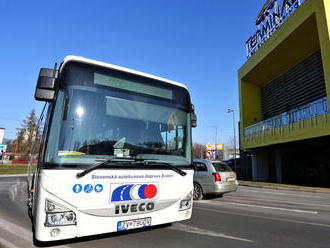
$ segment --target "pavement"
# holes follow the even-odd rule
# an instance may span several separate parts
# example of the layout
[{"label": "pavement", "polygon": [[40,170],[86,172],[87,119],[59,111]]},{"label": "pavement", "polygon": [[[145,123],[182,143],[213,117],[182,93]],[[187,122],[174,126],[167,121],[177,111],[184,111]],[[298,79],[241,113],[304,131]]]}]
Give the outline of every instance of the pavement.
[{"label": "pavement", "polygon": [[[330,238],[330,197],[327,193],[268,189],[239,186],[238,191],[220,197],[208,197],[202,201],[194,202],[192,220],[151,228],[144,231],[139,230],[135,231],[86,237],[54,244],[58,247],[143,247],[227,247],[259,247],[265,248],[282,247],[286,248],[297,247],[329,248]],[[26,200],[26,183],[24,177],[0,177],[0,244],[10,248],[25,247],[34,247],[32,239],[31,223],[27,215]]]}]

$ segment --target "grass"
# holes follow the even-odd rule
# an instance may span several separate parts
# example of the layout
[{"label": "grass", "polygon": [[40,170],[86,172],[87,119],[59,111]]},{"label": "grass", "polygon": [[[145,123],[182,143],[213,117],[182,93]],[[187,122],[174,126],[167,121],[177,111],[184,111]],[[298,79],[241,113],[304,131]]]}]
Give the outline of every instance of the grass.
[{"label": "grass", "polygon": [[[24,164],[0,164],[0,175],[20,174],[27,174],[28,169],[28,165]],[[1,248],[1,245],[0,247]]]},{"label": "grass", "polygon": [[271,187],[292,189],[309,190],[319,190],[326,191],[330,192],[330,189],[328,188],[315,187],[301,186],[297,185],[279,184],[275,183],[261,182],[245,181],[239,180],[239,183],[242,184],[254,186]]}]

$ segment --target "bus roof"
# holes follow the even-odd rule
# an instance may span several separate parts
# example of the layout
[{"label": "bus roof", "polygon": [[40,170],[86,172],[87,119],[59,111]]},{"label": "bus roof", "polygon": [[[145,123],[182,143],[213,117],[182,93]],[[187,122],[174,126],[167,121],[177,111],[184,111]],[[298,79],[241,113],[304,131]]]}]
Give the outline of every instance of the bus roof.
[{"label": "bus roof", "polygon": [[89,64],[101,66],[107,68],[121,71],[149,78],[168,83],[174,85],[182,87],[186,89],[188,88],[183,84],[179,83],[178,82],[166,79],[156,76],[142,72],[115,65],[90,59],[79,56],[68,55],[70,56],[66,56],[61,67],[61,71],[63,67],[64,69],[65,64],[71,61],[79,62]]}]

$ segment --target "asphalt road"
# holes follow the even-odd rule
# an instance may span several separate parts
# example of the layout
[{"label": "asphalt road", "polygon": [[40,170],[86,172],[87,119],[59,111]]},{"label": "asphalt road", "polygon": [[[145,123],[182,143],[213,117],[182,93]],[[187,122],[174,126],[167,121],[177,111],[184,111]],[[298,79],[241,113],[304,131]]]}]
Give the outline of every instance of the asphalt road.
[{"label": "asphalt road", "polygon": [[[228,194],[221,198],[211,197],[198,202],[194,202],[193,215],[191,220],[153,228],[143,231],[135,231],[126,233],[102,235],[78,239],[63,243],[53,244],[59,247],[144,247],[190,247],[259,247],[266,248],[279,247],[283,248],[298,247],[315,248],[319,247],[330,248],[330,194],[254,188],[240,186],[237,192]],[[32,240],[31,224],[27,214],[25,190],[26,186],[24,178],[0,177],[0,243],[6,247],[34,247]]]}]

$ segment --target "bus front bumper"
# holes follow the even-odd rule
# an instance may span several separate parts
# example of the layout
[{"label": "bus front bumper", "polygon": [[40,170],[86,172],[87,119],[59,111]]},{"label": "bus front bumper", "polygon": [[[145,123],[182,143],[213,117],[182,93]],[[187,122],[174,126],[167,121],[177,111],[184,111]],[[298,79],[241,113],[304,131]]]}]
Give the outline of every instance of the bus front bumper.
[{"label": "bus front bumper", "polygon": [[[43,191],[39,198],[38,211],[39,216],[34,216],[35,231],[34,235],[37,240],[45,242],[61,240],[107,233],[116,232],[118,231],[118,223],[123,221],[147,218],[151,218],[151,226],[174,222],[184,220],[191,218],[192,210],[192,200],[190,207],[180,211],[179,208],[182,198],[168,207],[162,210],[133,215],[107,216],[98,216],[91,214],[87,214],[86,210],[74,209],[70,205],[45,191]],[[48,199],[65,207],[75,214],[76,223],[74,224],[58,226],[49,226],[46,220],[47,216],[45,209],[45,204],[42,203],[47,199]]]}]

